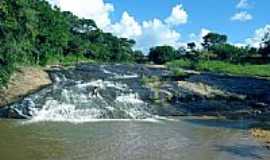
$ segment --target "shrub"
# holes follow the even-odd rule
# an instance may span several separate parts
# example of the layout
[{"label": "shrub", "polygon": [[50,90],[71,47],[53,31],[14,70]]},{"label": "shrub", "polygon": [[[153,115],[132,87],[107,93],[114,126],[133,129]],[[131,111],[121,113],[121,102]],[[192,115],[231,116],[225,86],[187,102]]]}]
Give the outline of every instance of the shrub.
[{"label": "shrub", "polygon": [[176,51],[173,47],[169,46],[160,46],[152,48],[150,50],[149,56],[149,60],[154,62],[156,64],[163,64],[167,62],[175,59],[176,57]]}]

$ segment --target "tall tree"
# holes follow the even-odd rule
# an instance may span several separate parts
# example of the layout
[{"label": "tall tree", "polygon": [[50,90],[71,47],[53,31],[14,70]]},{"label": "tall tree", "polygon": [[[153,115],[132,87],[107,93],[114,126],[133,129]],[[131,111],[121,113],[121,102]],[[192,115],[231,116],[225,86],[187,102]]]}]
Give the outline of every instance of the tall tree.
[{"label": "tall tree", "polygon": [[264,36],[262,40],[261,46],[259,50],[259,53],[264,57],[268,57],[270,54],[270,31],[268,32],[264,35]]},{"label": "tall tree", "polygon": [[189,42],[191,43],[187,43],[187,45],[188,49],[193,50],[196,48],[196,43],[194,42]]},{"label": "tall tree", "polygon": [[208,33],[207,35],[203,37],[203,42],[202,44],[204,48],[208,50],[212,47],[216,45],[225,44],[227,41],[227,37],[226,35],[222,35],[217,33]]}]

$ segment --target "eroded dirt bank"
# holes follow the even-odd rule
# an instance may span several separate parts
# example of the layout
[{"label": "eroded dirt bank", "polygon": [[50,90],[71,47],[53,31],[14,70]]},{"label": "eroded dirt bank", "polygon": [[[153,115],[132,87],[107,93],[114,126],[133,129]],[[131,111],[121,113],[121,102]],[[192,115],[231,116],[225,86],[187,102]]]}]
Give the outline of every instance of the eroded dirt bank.
[{"label": "eroded dirt bank", "polygon": [[43,68],[27,67],[20,67],[12,76],[6,88],[0,90],[0,107],[2,107],[11,103],[15,102],[32,93],[52,83],[48,74]]}]

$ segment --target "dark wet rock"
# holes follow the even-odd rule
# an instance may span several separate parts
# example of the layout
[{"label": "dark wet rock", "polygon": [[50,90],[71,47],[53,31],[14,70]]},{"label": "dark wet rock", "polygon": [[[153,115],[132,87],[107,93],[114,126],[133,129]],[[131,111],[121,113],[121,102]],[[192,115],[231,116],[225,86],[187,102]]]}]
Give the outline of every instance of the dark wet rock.
[{"label": "dark wet rock", "polygon": [[[82,64],[74,68],[58,70],[60,69],[51,70],[50,75],[55,84],[47,87],[38,92],[28,96],[19,102],[0,110],[0,117],[13,118],[27,118],[31,117],[33,112],[43,109],[50,102],[56,105],[75,105],[78,109],[96,107],[98,113],[95,118],[132,118],[133,116],[147,118],[148,114],[163,116],[203,115],[214,116],[224,116],[231,119],[239,118],[265,118],[270,112],[270,81],[261,79],[242,77],[236,77],[205,73],[192,73],[187,76],[181,77],[174,77],[171,72],[163,68],[158,68],[142,65],[94,65]],[[91,100],[91,94],[97,89],[96,96],[100,95],[102,97],[96,100]],[[141,80],[146,77],[156,77],[154,81],[145,83]],[[144,102],[141,107],[131,103],[140,101]],[[127,105],[122,102],[129,98],[131,98],[131,102]],[[97,87],[91,84],[94,82],[102,86]],[[120,97],[121,103],[116,100]],[[114,106],[117,110],[117,112],[113,110]],[[70,112],[70,110],[64,110],[64,112]],[[110,84],[103,88],[106,83]]]}]

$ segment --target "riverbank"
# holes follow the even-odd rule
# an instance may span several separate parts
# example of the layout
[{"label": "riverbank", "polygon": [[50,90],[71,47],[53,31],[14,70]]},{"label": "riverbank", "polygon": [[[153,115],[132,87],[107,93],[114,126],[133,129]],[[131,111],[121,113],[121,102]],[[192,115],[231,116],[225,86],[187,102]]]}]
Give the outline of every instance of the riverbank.
[{"label": "riverbank", "polygon": [[260,128],[254,128],[250,130],[251,135],[256,139],[259,141],[264,143],[266,148],[270,150],[270,130],[268,130]]},{"label": "riverbank", "polygon": [[270,69],[269,71],[270,65],[268,64],[261,65],[247,64],[234,64],[227,62],[223,61],[209,60],[210,61],[204,60],[196,60],[198,61],[186,59],[180,59],[182,60],[178,60],[172,61],[167,63],[168,68],[172,70],[175,70],[181,68],[190,69],[198,71],[216,73],[232,76],[251,77],[257,78],[270,79]]},{"label": "riverbank", "polygon": [[50,79],[49,75],[44,68],[40,67],[18,67],[18,68],[12,75],[6,87],[0,90],[0,107],[2,107],[11,103],[13,103],[20,100],[24,97],[29,95],[52,83],[51,79]]}]

